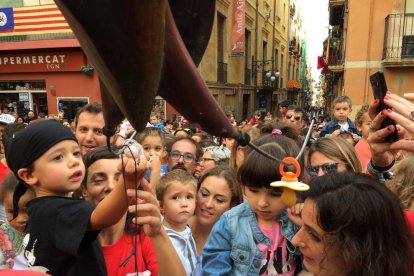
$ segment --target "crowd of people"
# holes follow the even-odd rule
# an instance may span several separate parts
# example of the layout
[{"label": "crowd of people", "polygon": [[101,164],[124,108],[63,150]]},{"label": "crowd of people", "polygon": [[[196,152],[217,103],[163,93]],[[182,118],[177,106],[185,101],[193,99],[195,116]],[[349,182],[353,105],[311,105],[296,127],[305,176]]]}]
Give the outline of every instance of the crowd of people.
[{"label": "crowd of people", "polygon": [[[353,121],[349,117],[352,111],[351,99],[341,95],[333,101],[332,120],[321,118],[309,129],[307,112],[287,102],[280,103],[279,116],[255,112],[250,120],[237,123],[231,111],[227,115],[229,122],[241,131],[248,133],[254,145],[276,159],[272,160],[255,150],[226,137],[214,137],[183,118],[178,122],[165,121],[157,114],[151,114],[146,129],[137,133],[126,119],[110,139],[110,149],[102,131],[104,120],[102,106],[97,103],[87,104],[79,110],[72,124],[55,116],[20,122],[11,114],[0,114],[1,143],[0,178],[0,213],[4,222],[0,227],[0,273],[20,271],[58,275],[371,275],[414,275],[414,193],[413,163],[414,103],[389,91],[384,101],[391,108],[377,112],[378,101],[362,106]],[[289,206],[283,198],[284,188],[270,187],[270,183],[283,180],[279,167],[283,158],[298,156],[306,142],[305,154],[297,159],[302,170],[298,171],[298,180],[309,185],[309,190],[296,193],[297,203]],[[138,156],[129,148],[129,154],[121,154],[124,145],[132,140],[143,152]],[[381,127],[385,118],[392,118],[398,125]],[[387,139],[392,133],[398,133],[399,141]],[[308,142],[305,138],[309,131],[312,137]]]}]

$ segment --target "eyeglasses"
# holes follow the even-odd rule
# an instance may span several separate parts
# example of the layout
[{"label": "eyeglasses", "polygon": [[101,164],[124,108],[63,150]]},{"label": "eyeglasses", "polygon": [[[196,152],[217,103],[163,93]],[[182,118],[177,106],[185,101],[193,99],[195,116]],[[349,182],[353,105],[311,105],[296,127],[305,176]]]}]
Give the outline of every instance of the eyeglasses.
[{"label": "eyeglasses", "polygon": [[200,161],[200,163],[203,163],[209,161],[214,161],[214,162],[216,161],[212,158],[201,158]]},{"label": "eyeglasses", "polygon": [[325,163],[321,165],[315,166],[308,166],[306,169],[311,177],[315,177],[318,176],[319,170],[321,168],[324,174],[328,174],[333,173],[338,171],[338,165],[342,163],[331,162],[333,163]]},{"label": "eyeglasses", "polygon": [[182,156],[185,163],[190,163],[194,161],[195,160],[195,156],[193,154],[189,153],[181,154],[181,153],[176,151],[172,151],[170,154],[170,157],[174,160],[179,160]]},{"label": "eyeglasses", "polygon": [[290,118],[294,117],[294,120],[298,121],[301,120],[301,116],[294,116],[290,114],[285,116],[287,119],[292,119]]}]

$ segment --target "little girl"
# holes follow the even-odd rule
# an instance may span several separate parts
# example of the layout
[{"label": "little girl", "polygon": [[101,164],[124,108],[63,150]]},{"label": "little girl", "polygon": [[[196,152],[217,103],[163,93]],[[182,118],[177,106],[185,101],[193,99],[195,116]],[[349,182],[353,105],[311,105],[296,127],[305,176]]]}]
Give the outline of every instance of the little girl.
[{"label": "little girl", "polygon": [[18,183],[18,181],[11,171],[4,179],[1,189],[0,200],[3,204],[5,208],[7,221],[0,226],[0,239],[4,241],[0,247],[1,254],[0,259],[0,269],[9,268],[15,270],[27,270],[28,268],[23,252],[24,247],[23,242],[28,216],[26,210],[26,203],[35,197],[34,193],[32,189],[28,189],[18,202],[19,210],[17,217],[13,219],[13,192]]},{"label": "little girl", "polygon": [[[270,183],[282,179],[279,170],[279,162],[273,161],[253,150],[247,157],[238,171],[238,180],[241,185],[247,202],[241,204],[224,213],[215,225],[203,250],[203,275],[252,275],[294,275],[295,271],[300,271],[300,252],[289,242],[297,231],[298,227],[289,220],[287,215],[286,206],[281,199],[282,189],[270,187]],[[272,142],[259,146],[262,150],[279,159],[286,157],[286,152],[280,145]]]},{"label": "little girl", "polygon": [[45,120],[31,124],[26,128],[15,133],[12,139],[8,140],[6,144],[6,155],[7,163],[15,175],[20,180],[13,195],[13,204],[14,218],[18,213],[19,209],[17,203],[29,186],[33,189],[36,197],[26,204],[29,217],[27,234],[24,239],[26,246],[24,253],[30,269],[45,272],[54,275],[106,275],[106,270],[100,246],[96,239],[100,229],[106,228],[116,223],[124,216],[128,206],[125,194],[125,188],[136,188],[136,183],[142,178],[146,171],[146,159],[141,157],[138,164],[129,159],[125,159],[125,177],[120,177],[119,183],[97,206],[82,200],[77,200],[70,197],[71,193],[78,189],[85,175],[85,169],[82,159],[80,148],[73,133],[55,120]]}]

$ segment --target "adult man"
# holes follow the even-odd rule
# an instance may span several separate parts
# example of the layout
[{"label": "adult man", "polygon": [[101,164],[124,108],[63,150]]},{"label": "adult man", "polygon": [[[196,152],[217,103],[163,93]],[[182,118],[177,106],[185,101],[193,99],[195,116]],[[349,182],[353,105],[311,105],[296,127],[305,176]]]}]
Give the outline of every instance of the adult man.
[{"label": "adult man", "polygon": [[24,120],[26,123],[30,123],[32,121],[36,119],[35,116],[34,112],[33,110],[29,110],[26,117],[25,116]]},{"label": "adult man", "polygon": [[286,110],[285,116],[283,120],[286,123],[297,129],[300,133],[304,125],[304,110],[301,108],[294,105],[290,105]]},{"label": "adult man", "polygon": [[[105,125],[102,108],[102,105],[98,103],[91,103],[82,107],[78,112],[75,118],[75,135],[77,139],[81,149],[83,156],[90,150],[96,147],[106,145],[106,136],[103,134],[102,129]],[[117,134],[111,137],[111,143],[114,143],[118,145],[122,144],[125,141]]]},{"label": "adult man", "polygon": [[180,169],[188,171],[189,173],[193,175],[199,159],[202,153],[202,149],[195,141],[188,137],[181,137],[175,140],[171,148],[168,161],[168,167],[169,171],[176,169]]}]

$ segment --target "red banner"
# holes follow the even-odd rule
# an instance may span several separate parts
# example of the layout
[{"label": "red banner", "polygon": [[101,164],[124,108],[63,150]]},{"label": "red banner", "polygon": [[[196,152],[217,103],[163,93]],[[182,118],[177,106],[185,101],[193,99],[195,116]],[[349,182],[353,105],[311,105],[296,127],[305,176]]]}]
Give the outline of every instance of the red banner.
[{"label": "red banner", "polygon": [[245,0],[233,0],[233,11],[232,28],[232,32],[231,43],[232,47],[231,51],[232,55],[244,55],[245,49]]}]

